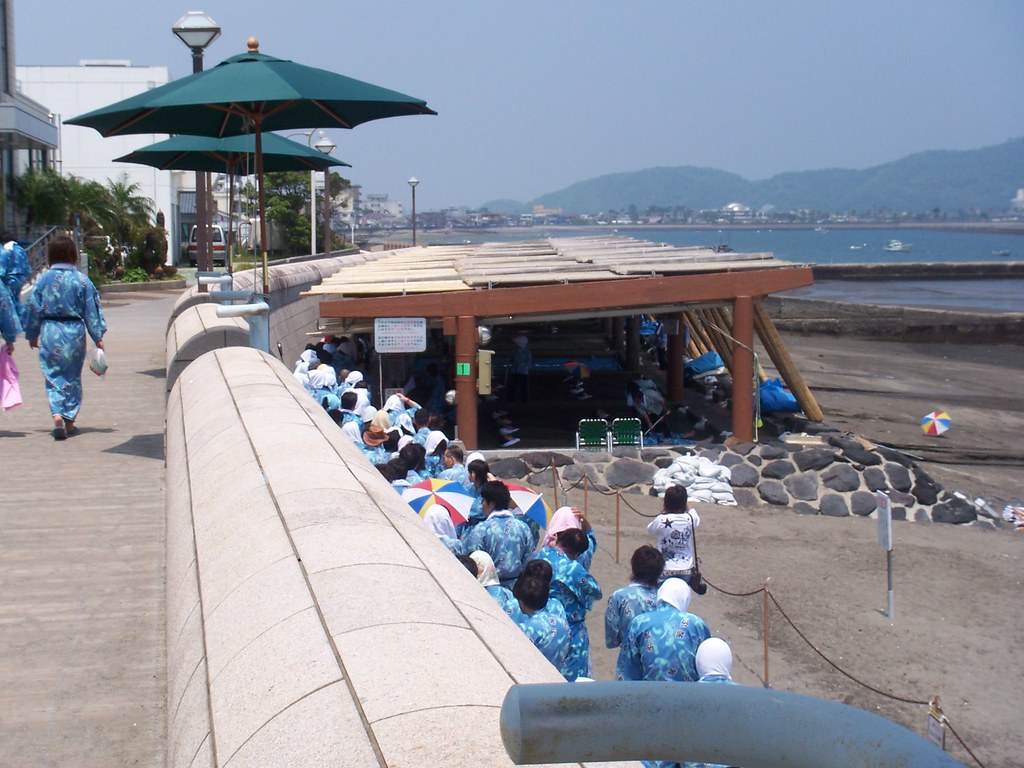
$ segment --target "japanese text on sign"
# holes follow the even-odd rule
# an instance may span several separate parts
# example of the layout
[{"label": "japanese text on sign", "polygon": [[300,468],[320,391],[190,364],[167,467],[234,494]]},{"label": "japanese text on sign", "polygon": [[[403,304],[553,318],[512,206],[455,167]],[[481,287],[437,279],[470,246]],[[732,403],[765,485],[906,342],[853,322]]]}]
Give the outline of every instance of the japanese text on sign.
[{"label": "japanese text on sign", "polygon": [[414,353],[426,351],[426,318],[376,318],[374,324],[374,348],[377,353]]}]

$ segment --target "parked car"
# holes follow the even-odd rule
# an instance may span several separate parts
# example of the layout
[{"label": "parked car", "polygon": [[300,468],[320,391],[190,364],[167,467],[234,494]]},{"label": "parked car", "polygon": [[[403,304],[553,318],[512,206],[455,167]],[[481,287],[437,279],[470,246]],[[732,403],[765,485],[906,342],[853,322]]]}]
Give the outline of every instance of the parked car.
[{"label": "parked car", "polygon": [[[210,236],[212,247],[213,265],[226,265],[227,241],[223,228],[219,225],[212,225],[210,228]],[[193,226],[191,231],[187,248],[187,257],[190,266],[195,267],[197,264],[197,254],[198,250],[197,241],[198,226]]]}]

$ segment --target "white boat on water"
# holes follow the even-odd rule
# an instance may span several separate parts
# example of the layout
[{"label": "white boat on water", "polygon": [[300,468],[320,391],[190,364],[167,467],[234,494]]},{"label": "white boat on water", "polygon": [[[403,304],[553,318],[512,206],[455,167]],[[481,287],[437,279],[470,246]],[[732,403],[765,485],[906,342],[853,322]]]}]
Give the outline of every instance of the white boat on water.
[{"label": "white boat on water", "polygon": [[999,257],[1010,257],[1010,250],[996,250],[992,252],[992,256]]},{"label": "white boat on water", "polygon": [[883,248],[883,250],[889,252],[909,252],[911,249],[911,244],[902,242],[901,240],[891,239]]}]

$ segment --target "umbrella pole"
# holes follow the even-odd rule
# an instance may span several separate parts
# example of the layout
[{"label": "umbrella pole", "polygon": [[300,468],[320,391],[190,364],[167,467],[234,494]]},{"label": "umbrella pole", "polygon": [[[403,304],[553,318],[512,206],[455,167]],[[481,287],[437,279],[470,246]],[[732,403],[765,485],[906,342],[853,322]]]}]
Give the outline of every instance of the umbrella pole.
[{"label": "umbrella pole", "polygon": [[262,263],[262,273],[263,293],[265,297],[269,296],[266,213],[266,203],[265,199],[262,142],[262,129],[261,120],[257,117],[255,121],[255,144],[256,166],[258,186],[258,197],[260,240]]},{"label": "umbrella pole", "polygon": [[229,177],[229,204],[228,213],[229,217],[228,224],[228,235],[226,263],[227,271],[229,275],[233,274],[234,225],[233,203],[234,199],[235,180],[234,169],[229,167],[228,169]]}]

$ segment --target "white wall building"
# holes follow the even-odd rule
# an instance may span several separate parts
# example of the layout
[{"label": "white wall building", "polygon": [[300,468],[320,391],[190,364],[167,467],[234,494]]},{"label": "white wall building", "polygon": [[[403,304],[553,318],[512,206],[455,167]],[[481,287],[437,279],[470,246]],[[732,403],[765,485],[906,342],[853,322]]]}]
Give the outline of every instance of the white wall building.
[{"label": "white wall building", "polygon": [[123,172],[131,182],[139,184],[140,194],[153,200],[155,210],[164,212],[170,239],[168,255],[177,253],[176,235],[178,230],[177,191],[173,184],[187,183],[194,188],[194,174],[173,174],[179,181],[172,181],[172,173],[140,165],[111,162],[117,157],[168,137],[164,134],[139,134],[104,138],[94,129],[63,124],[63,120],[97,109],[169,82],[168,68],[160,66],[132,66],[128,60],[108,61],[82,61],[79,66],[16,66],[18,90],[30,98],[47,106],[59,119],[59,146],[56,157],[56,169],[64,175],[73,175],[105,184],[110,179],[118,179]]}]

